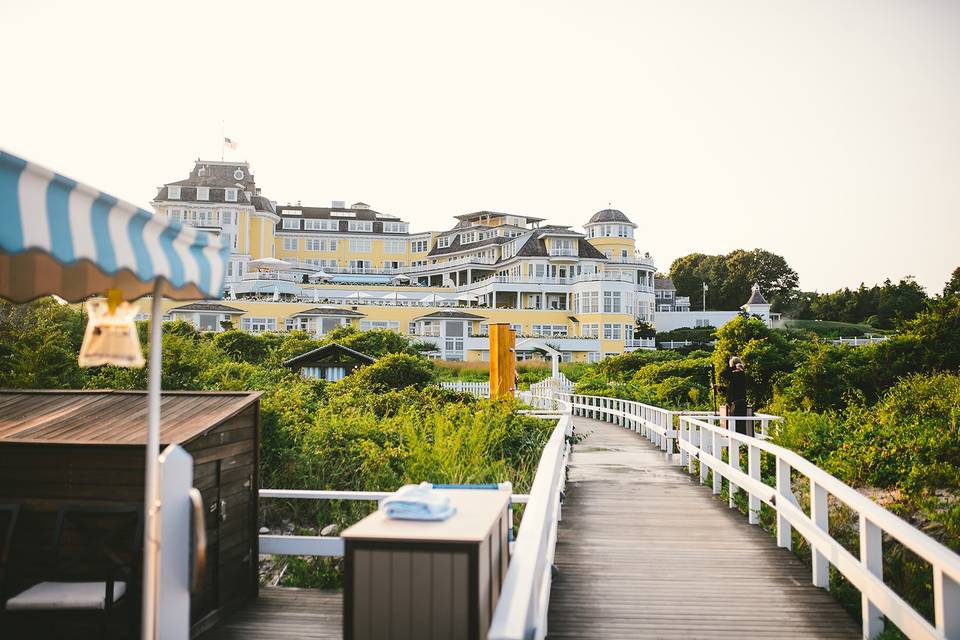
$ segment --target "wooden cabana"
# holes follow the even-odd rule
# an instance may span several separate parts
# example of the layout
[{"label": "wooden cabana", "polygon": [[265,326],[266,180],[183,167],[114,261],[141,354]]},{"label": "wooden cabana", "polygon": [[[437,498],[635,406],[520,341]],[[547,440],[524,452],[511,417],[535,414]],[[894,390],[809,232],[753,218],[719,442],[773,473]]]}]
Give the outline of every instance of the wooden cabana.
[{"label": "wooden cabana", "polygon": [[301,373],[304,377],[332,381],[340,380],[353,372],[356,368],[375,362],[375,358],[336,343],[330,343],[323,346],[287,360],[284,365]]},{"label": "wooden cabana", "polygon": [[[58,510],[65,506],[106,507],[143,503],[148,404],[145,391],[56,391],[0,391],[0,504],[19,504],[20,512],[13,539],[10,584],[25,587],[44,577],[33,575],[48,552]],[[194,486],[200,490],[205,514],[207,572],[201,590],[191,598],[191,624],[195,634],[214,623],[220,612],[238,605],[258,592],[258,474],[260,433],[259,392],[164,392],[161,399],[160,444],[178,443],[194,458]],[[138,611],[139,600],[125,604]]]}]

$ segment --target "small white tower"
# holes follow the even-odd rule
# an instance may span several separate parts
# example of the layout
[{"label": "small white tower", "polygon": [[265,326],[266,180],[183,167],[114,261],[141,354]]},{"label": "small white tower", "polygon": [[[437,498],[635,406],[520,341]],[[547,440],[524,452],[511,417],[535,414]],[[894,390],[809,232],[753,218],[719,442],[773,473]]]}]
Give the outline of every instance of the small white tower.
[{"label": "small white tower", "polygon": [[750,297],[746,303],[740,307],[751,316],[755,315],[761,318],[769,325],[771,321],[770,315],[771,305],[765,299],[762,294],[758,283],[755,283],[752,288]]}]

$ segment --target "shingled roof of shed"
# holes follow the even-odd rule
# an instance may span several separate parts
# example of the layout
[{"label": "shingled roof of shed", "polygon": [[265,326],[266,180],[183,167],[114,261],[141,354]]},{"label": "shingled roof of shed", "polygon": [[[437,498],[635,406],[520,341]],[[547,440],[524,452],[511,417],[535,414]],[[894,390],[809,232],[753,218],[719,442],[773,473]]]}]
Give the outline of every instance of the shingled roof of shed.
[{"label": "shingled roof of shed", "polygon": [[[36,443],[98,445],[145,445],[147,438],[147,393],[143,391],[127,391],[17,390],[0,392],[0,443]],[[260,392],[165,392],[161,396],[160,443],[164,444],[189,442],[259,401]]]}]

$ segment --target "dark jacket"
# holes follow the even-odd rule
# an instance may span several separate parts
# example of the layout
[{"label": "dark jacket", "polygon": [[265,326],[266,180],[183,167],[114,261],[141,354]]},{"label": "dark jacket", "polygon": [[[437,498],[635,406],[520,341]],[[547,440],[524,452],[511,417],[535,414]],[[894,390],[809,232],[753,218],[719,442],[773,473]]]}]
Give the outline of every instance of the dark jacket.
[{"label": "dark jacket", "polygon": [[745,371],[738,371],[726,365],[720,374],[721,384],[727,404],[746,400],[747,390],[747,379]]}]

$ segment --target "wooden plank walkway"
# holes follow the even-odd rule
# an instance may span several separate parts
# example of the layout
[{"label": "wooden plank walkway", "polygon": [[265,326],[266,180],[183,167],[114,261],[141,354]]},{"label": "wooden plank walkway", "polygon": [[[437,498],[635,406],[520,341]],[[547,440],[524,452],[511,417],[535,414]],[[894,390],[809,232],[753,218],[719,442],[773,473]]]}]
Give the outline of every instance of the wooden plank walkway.
[{"label": "wooden plank walkway", "polygon": [[588,437],[573,447],[555,562],[560,571],[553,583],[549,615],[548,638],[860,638],[859,624],[826,592],[812,586],[809,568],[787,550],[777,548],[773,539],[724,504],[639,435],[619,426],[578,417],[574,419],[577,433]]},{"label": "wooden plank walkway", "polygon": [[250,601],[241,610],[228,613],[223,620],[212,629],[200,636],[200,640],[270,640],[274,639],[335,640],[342,639],[342,592],[313,589],[267,587],[260,589],[259,597]]}]

